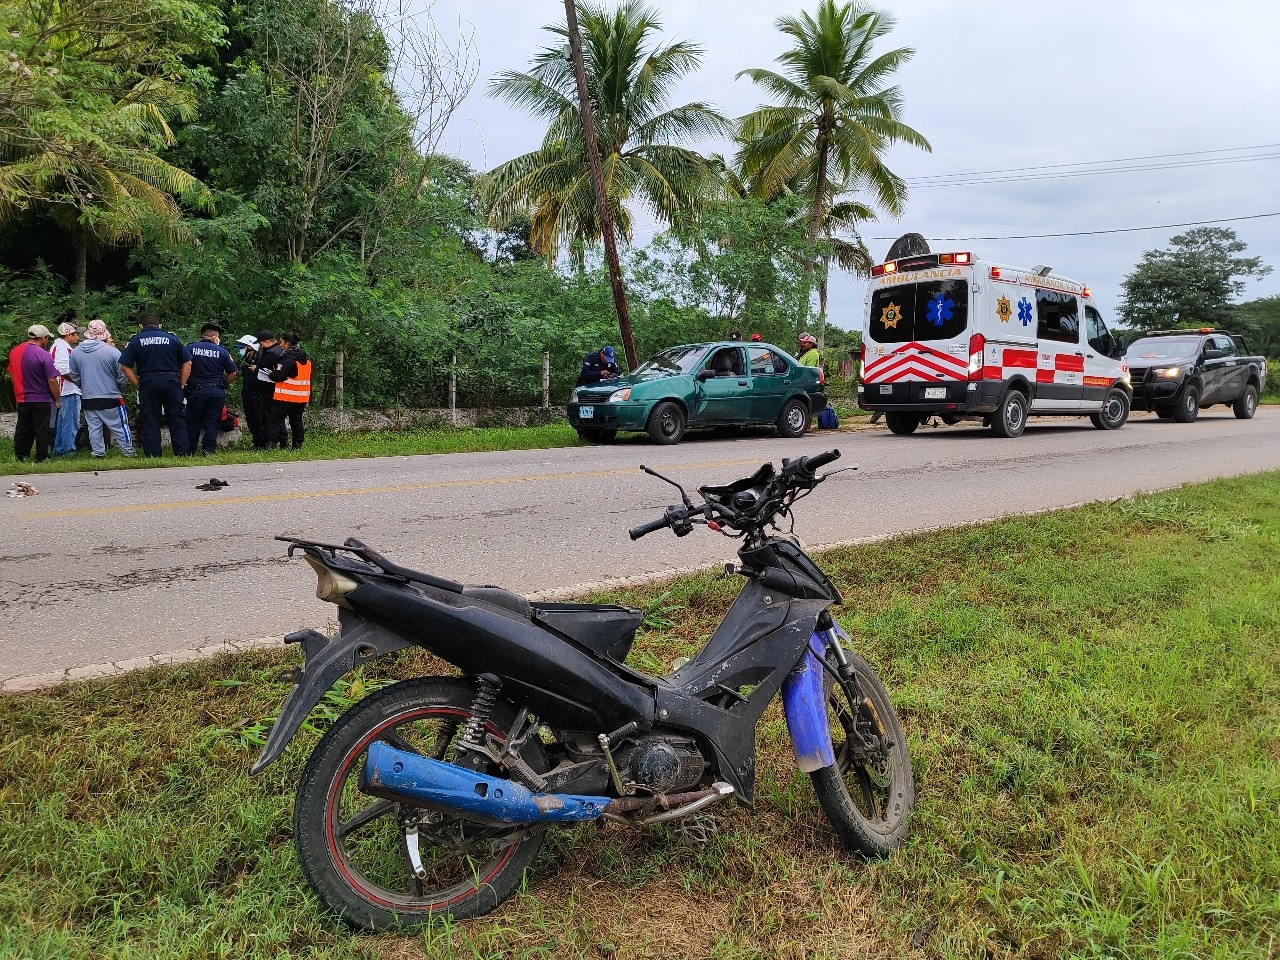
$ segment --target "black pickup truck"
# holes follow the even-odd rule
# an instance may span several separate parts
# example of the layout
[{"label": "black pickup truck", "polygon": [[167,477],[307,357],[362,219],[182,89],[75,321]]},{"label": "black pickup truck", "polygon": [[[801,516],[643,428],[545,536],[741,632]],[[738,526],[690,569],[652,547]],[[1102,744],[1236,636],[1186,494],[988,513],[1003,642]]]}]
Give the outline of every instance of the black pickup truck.
[{"label": "black pickup truck", "polygon": [[1262,387],[1266,382],[1266,361],[1264,357],[1246,355],[1247,347],[1238,336],[1210,328],[1150,332],[1132,343],[1125,352],[1133,392],[1131,409],[1154,411],[1160,418],[1189,423],[1197,418],[1199,410],[1219,404],[1231,406],[1237,418],[1250,420],[1254,415]]}]

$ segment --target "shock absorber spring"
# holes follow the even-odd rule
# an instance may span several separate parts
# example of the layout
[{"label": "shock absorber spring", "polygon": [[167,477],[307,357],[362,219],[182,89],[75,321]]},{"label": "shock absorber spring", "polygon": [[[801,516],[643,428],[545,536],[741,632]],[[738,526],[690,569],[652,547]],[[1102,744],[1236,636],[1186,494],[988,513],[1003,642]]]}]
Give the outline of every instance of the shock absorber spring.
[{"label": "shock absorber spring", "polygon": [[458,743],[459,748],[471,750],[483,754],[488,753],[484,740],[484,731],[491,712],[497,701],[498,693],[501,687],[501,679],[495,675],[486,673],[476,676],[476,694],[470,709],[470,714]]}]

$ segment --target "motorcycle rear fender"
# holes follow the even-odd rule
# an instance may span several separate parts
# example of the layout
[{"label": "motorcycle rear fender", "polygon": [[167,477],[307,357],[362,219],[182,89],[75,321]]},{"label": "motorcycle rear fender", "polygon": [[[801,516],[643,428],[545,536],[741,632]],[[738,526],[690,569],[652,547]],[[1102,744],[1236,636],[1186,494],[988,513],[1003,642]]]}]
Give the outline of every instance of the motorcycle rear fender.
[{"label": "motorcycle rear fender", "polygon": [[301,643],[304,651],[304,667],[294,673],[295,685],[286,699],[276,722],[269,732],[266,743],[250,773],[258,774],[281,755],[315,706],[338,679],[365,663],[411,645],[408,641],[386,629],[353,616],[348,611],[340,611],[340,632],[331,638],[312,630],[299,631],[284,637],[285,643]]}]

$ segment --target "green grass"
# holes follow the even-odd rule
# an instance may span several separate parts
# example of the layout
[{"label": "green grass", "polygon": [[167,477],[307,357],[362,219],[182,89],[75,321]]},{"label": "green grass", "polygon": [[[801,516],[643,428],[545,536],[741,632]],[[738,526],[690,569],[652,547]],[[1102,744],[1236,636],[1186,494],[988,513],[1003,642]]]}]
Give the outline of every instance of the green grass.
[{"label": "green grass", "polygon": [[223,448],[213,456],[174,457],[166,447],[161,458],[125,458],[113,446],[105,459],[94,459],[87,451],[38,463],[19,462],[14,458],[12,441],[0,441],[0,474],[34,474],[179,466],[195,466],[319,460],[550,448],[581,445],[581,440],[565,420],[542,425],[519,427],[461,427],[441,426],[370,432],[342,432],[308,431],[302,450],[255,451],[251,447]]},{"label": "green grass", "polygon": [[[1270,473],[1086,508],[916,536],[829,553],[820,558],[848,599],[839,616],[862,653],[881,671],[908,728],[920,799],[907,847],[887,861],[865,864],[836,845],[805,778],[796,772],[776,704],[762,722],[757,811],[722,808],[720,835],[705,849],[687,848],[672,831],[633,833],[614,826],[554,832],[523,892],[489,917],[408,937],[352,935],[329,918],[304,886],[290,845],[290,793],[316,732],[310,732],[258,780],[247,776],[261,727],[287,689],[275,676],[293,655],[261,652],[0,699],[0,957],[315,957],[319,958],[590,957],[842,958],[851,956],[1004,957],[1275,957],[1280,946],[1280,473]],[[733,595],[736,582],[709,573],[609,596],[649,611],[631,662],[655,671],[697,648]],[[384,662],[336,691],[325,712],[331,716],[380,679],[439,668],[421,654]]]}]

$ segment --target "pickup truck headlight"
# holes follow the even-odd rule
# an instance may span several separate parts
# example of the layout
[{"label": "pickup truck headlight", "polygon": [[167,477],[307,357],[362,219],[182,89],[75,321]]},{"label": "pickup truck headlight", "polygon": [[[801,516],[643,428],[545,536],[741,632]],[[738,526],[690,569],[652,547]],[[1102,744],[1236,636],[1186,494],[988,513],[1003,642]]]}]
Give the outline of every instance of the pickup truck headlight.
[{"label": "pickup truck headlight", "polygon": [[631,388],[624,388],[616,391],[611,394],[608,403],[621,402],[629,400],[631,393]]},{"label": "pickup truck headlight", "polygon": [[1159,368],[1155,369],[1154,373],[1156,377],[1173,379],[1178,377],[1182,372],[1180,366],[1173,366],[1171,367]]}]

